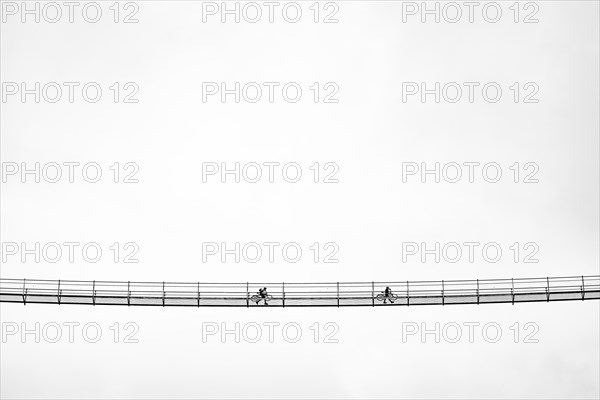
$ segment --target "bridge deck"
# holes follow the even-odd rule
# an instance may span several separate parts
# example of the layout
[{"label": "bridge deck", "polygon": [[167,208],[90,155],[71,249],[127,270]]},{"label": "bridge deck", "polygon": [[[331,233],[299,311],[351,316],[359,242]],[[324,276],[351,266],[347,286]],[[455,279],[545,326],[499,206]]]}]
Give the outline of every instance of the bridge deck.
[{"label": "bridge deck", "polygon": [[[96,305],[154,306],[193,306],[250,307],[265,306],[265,299],[269,306],[281,307],[326,306],[338,307],[347,306],[396,306],[507,303],[600,299],[600,276],[579,276],[575,277],[554,277],[515,279],[391,282],[278,283],[223,283],[137,282],[9,279],[0,279],[0,302],[13,303],[75,304]],[[266,299],[258,295],[258,289],[267,287],[268,294]],[[392,294],[386,297],[384,293],[386,287],[390,287]]]}]

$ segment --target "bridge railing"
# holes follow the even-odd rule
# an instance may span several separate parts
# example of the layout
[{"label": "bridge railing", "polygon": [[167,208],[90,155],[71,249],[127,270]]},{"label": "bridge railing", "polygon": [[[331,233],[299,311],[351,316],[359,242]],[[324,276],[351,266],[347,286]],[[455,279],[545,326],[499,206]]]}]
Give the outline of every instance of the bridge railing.
[{"label": "bridge railing", "polygon": [[[390,302],[396,304],[444,304],[461,303],[535,301],[559,299],[575,299],[579,293],[582,299],[595,297],[600,290],[600,276],[582,276],[502,279],[378,282],[255,283],[147,282],[20,279],[0,278],[0,301],[47,302],[67,302],[124,304],[187,305],[250,305],[269,301],[277,305],[373,305]],[[259,289],[267,287],[267,293],[261,295]],[[391,290],[386,294],[388,286]]]}]

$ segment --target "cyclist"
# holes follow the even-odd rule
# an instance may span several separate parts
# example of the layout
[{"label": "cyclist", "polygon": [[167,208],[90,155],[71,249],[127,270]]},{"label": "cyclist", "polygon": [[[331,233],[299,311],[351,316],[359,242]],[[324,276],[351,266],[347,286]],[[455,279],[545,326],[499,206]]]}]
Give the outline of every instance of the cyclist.
[{"label": "cyclist", "polygon": [[393,299],[393,294],[391,288],[388,286],[387,286],[384,291],[384,304],[387,304],[387,300],[389,299],[391,303],[394,303]]},{"label": "cyclist", "polygon": [[267,288],[265,287],[260,289],[259,289],[258,293],[260,297],[257,301],[257,305],[260,301],[260,300],[264,300],[264,304],[267,305],[268,305],[267,300],[268,293],[267,292]]}]

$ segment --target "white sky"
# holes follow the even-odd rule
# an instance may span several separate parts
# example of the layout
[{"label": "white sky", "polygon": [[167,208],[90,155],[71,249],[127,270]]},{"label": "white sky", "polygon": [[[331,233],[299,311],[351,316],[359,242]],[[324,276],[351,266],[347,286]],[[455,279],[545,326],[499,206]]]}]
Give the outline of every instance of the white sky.
[{"label": "white sky", "polygon": [[[16,95],[2,103],[0,156],[3,162],[98,162],[104,170],[101,182],[21,183],[13,177],[1,187],[2,242],[99,242],[104,252],[100,262],[21,263],[15,255],[2,264],[1,277],[19,278],[202,281],[320,281],[502,278],[599,274],[599,211],[599,5],[592,1],[539,1],[538,24],[513,23],[510,2],[500,2],[504,14],[497,24],[486,23],[478,12],[473,23],[420,23],[417,15],[402,23],[402,2],[338,1],[337,24],[313,23],[310,2],[302,3],[303,17],[297,24],[286,23],[277,13],[275,23],[220,23],[216,16],[203,23],[201,2],[139,2],[138,24],[113,23],[109,2],[102,2],[103,16],[97,24],[86,23],[77,12],[75,23],[24,23],[10,14],[1,26],[1,82],[98,82],[105,90],[100,102],[21,103]],[[177,309],[1,305],[1,322],[28,323],[98,322],[105,336],[94,345],[78,337],[75,342],[37,343],[11,336],[1,346],[1,394],[2,398],[165,397],[407,397],[473,397],[595,398],[599,397],[599,303],[566,303],[451,307],[252,310],[240,309]],[[202,183],[202,162],[269,162],[299,162],[304,174],[300,183]],[[500,183],[441,183],[402,182],[402,162],[498,162],[504,171]],[[270,242],[298,242],[305,252],[299,263],[221,263],[216,256],[202,263],[202,242]],[[202,103],[202,82],[298,82],[305,91],[300,102],[219,103],[218,98]],[[497,82],[505,91],[499,103],[461,101],[455,104],[402,100],[402,82]],[[217,339],[202,343],[202,322],[245,323],[298,322],[304,333],[301,342],[222,343]],[[416,256],[402,263],[402,242],[471,242],[499,242],[504,254],[500,262],[420,262]],[[500,324],[503,339],[492,345],[477,335],[473,343],[402,342],[403,323],[472,322]],[[139,164],[138,184],[112,184],[110,167],[114,162]],[[310,164],[334,162],[339,166],[338,184],[312,184]],[[540,87],[537,104],[514,103],[509,87],[515,82],[534,82]],[[109,85],[134,81],[140,87],[137,104],[113,103]],[[110,325],[131,321],[139,325],[138,344],[112,343]],[[537,184],[512,183],[510,164],[534,162],[540,167]],[[139,247],[138,264],[114,263],[109,245],[134,241]],[[334,241],[339,247],[338,264],[314,263],[309,245]],[[337,104],[313,103],[310,84],[334,82],[340,87]],[[313,343],[309,326],[336,322],[338,344]],[[514,263],[509,245],[536,242],[538,263]],[[513,323],[537,323],[539,343],[513,343]]]}]

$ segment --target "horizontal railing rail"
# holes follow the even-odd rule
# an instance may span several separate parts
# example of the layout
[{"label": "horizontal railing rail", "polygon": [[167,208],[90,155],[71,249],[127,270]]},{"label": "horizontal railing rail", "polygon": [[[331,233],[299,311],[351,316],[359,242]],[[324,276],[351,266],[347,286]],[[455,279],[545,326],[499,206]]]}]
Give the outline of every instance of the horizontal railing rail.
[{"label": "horizontal railing rail", "polygon": [[588,300],[600,298],[600,275],[583,276],[466,280],[370,282],[261,283],[257,282],[235,283],[169,282],[95,281],[27,279],[0,278],[0,302],[21,303],[136,305],[190,306],[241,306],[248,307],[257,305],[294,306],[352,306],[448,304],[511,303],[520,302],[571,300]]}]

